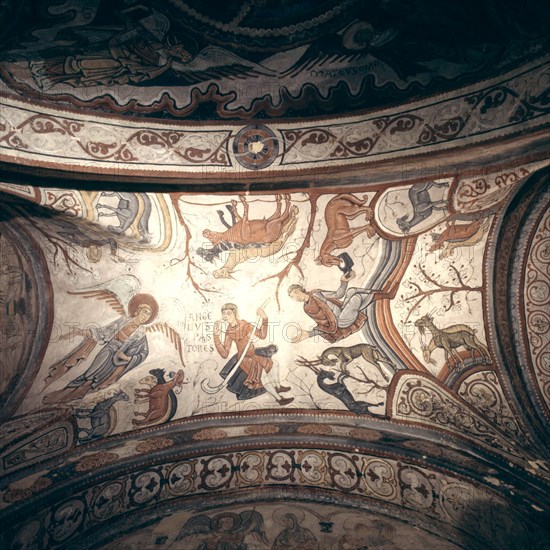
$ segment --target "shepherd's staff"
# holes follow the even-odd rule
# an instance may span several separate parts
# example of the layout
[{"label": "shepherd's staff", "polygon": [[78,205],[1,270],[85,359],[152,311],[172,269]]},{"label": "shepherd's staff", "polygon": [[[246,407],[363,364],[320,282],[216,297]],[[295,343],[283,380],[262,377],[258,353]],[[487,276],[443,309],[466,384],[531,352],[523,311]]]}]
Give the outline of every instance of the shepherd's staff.
[{"label": "shepherd's staff", "polygon": [[[238,368],[244,359],[255,335],[256,330],[260,329],[262,322],[262,317],[259,313],[244,349],[237,361],[226,373],[224,381],[220,385],[211,387],[207,378],[203,379],[201,383],[201,389],[208,394],[214,394],[221,390],[226,383],[226,380],[230,372]],[[258,309],[264,309],[270,301],[268,297]]]}]

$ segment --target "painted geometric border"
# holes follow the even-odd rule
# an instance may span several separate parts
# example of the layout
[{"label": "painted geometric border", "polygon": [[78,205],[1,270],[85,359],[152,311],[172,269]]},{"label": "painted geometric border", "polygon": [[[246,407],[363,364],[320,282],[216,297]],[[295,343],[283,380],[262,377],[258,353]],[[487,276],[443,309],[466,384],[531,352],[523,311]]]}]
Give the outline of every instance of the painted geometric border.
[{"label": "painted geometric border", "polygon": [[[107,522],[160,503],[217,494],[234,495],[272,487],[275,491],[285,489],[292,491],[299,487],[358,497],[370,501],[406,508],[436,521],[443,521],[456,528],[463,526],[465,517],[472,518],[479,514],[479,508],[487,509],[495,520],[495,510],[508,510],[509,503],[495,492],[458,478],[402,461],[384,458],[369,454],[310,449],[277,448],[270,450],[253,450],[212,454],[165,463],[156,467],[139,468],[122,476],[106,477],[98,484],[66,497],[66,490],[60,500],[43,507],[32,514],[28,511],[23,517],[31,518],[12,527],[6,533],[6,543],[16,547],[24,542],[29,545],[39,541],[47,548],[78,542],[79,538]],[[541,536],[541,529],[534,526],[528,529],[523,517],[523,526],[513,525],[501,527],[507,537]],[[108,460],[107,451],[98,456],[89,456],[89,463]],[[479,533],[482,538],[494,536],[492,532]]]}]

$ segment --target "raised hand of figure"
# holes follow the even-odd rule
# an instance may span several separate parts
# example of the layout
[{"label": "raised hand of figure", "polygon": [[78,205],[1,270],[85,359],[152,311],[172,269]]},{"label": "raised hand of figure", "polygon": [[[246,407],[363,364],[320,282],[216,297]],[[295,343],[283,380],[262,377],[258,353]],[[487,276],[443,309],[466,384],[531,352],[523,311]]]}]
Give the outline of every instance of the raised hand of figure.
[{"label": "raised hand of figure", "polygon": [[263,308],[259,307],[256,312],[256,314],[260,316],[264,319],[267,319],[267,316]]},{"label": "raised hand of figure", "polygon": [[308,332],[301,329],[299,329],[298,333],[294,336],[290,338],[291,343],[298,343],[308,338],[309,337],[309,333]]},{"label": "raised hand of figure", "polygon": [[118,351],[117,354],[117,358],[121,360],[121,361],[128,362],[131,360],[131,357],[127,355],[123,352],[122,351]]},{"label": "raised hand of figure", "polygon": [[215,321],[213,328],[213,335],[216,336],[220,336],[221,332],[221,321],[217,320],[219,321]]}]

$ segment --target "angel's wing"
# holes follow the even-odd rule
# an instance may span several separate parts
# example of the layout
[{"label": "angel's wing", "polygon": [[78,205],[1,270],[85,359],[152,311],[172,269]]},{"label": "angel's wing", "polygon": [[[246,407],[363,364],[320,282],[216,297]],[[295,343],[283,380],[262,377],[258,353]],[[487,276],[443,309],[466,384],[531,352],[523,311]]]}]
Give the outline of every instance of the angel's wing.
[{"label": "angel's wing", "polygon": [[227,78],[231,79],[264,76],[274,76],[275,72],[265,66],[252,62],[246,60],[224,49],[214,46],[207,46],[198,53],[190,62],[186,63],[178,62],[174,61],[171,66],[172,71],[176,74],[188,84],[195,84],[204,81],[215,80],[222,78]]},{"label": "angel's wing", "polygon": [[401,75],[413,75],[424,70],[421,66],[394,54],[391,50],[392,42],[400,31],[390,28],[378,33],[370,24],[363,22],[357,22],[346,30],[344,34],[333,33],[322,36],[312,42],[299,59],[288,68],[279,74],[283,76],[296,77],[300,72],[316,68],[323,68],[326,64],[339,63],[362,62],[372,55],[388,65]]},{"label": "angel's wing", "polygon": [[120,26],[94,26],[88,25],[82,28],[75,27],[62,31],[58,34],[58,38],[76,38],[79,43],[91,47],[107,44],[110,39],[120,33],[124,29]]},{"label": "angel's wing", "polygon": [[184,332],[185,328],[186,308],[181,300],[172,296],[171,298],[161,297],[158,298],[159,309],[162,313],[162,318],[157,321],[166,321],[178,332]]},{"label": "angel's wing", "polygon": [[108,304],[112,309],[122,316],[127,315],[126,308],[131,298],[139,292],[140,286],[139,280],[134,275],[124,275],[100,284],[77,291],[68,291],[68,294],[76,295],[80,295],[86,298],[92,298],[101,300]]},{"label": "angel's wing", "polygon": [[253,535],[258,539],[265,544],[269,544],[264,527],[264,523],[263,516],[258,512],[254,510],[245,510],[239,514],[240,518],[240,523],[238,531],[244,531]]},{"label": "angel's wing", "polygon": [[336,62],[351,62],[364,57],[369,53],[365,49],[357,50],[351,50],[344,46],[340,35],[333,33],[322,37],[312,42],[300,58],[290,67],[281,73],[282,76],[289,76],[294,77],[304,70],[308,70],[318,66],[323,66],[327,63]]},{"label": "angel's wing", "polygon": [[178,352],[182,366],[185,368],[185,363],[183,357],[183,340],[179,333],[172,327],[168,324],[164,322],[159,322],[148,326],[146,326],[146,332],[160,332],[167,336]]},{"label": "angel's wing", "polygon": [[200,534],[206,534],[210,532],[212,527],[210,518],[201,515],[191,518],[184,524],[175,540],[178,541],[193,535]]}]

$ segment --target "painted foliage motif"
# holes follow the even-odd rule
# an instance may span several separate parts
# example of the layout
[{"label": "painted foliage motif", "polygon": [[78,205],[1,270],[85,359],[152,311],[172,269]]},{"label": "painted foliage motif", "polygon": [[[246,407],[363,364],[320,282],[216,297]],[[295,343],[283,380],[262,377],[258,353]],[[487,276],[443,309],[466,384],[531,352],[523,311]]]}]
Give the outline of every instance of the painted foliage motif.
[{"label": "painted foliage motif", "polygon": [[[433,380],[440,392],[454,392],[454,386],[482,369],[489,373],[495,369],[485,330],[483,257],[492,225],[505,192],[480,199],[480,208],[459,206],[469,181],[439,180],[365,191],[234,195],[84,193],[50,190],[34,199],[49,208],[38,218],[38,205],[29,205],[30,223],[54,274],[55,315],[50,342],[39,374],[19,412],[38,399],[49,406],[73,411],[79,444],[121,432],[202,414],[275,408],[328,409],[385,420],[417,409],[401,402],[413,395],[407,384],[396,383],[399,372]],[[463,407],[475,406],[468,414],[487,414],[489,405],[462,395]],[[517,425],[499,427],[519,438]],[[496,394],[501,392],[498,376],[493,379]],[[108,245],[107,254],[99,254],[104,242]],[[114,212],[116,222],[102,211]]]}]

